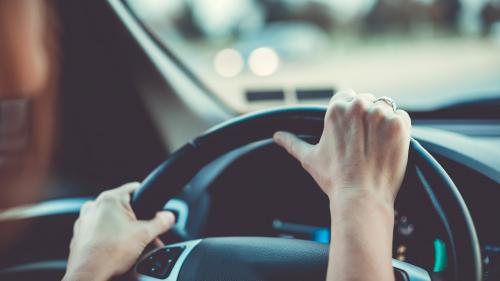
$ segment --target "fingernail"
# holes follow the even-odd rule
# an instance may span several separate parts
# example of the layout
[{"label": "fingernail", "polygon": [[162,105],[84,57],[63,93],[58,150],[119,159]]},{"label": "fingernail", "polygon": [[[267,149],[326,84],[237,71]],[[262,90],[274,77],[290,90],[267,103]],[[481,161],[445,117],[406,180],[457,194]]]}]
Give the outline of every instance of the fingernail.
[{"label": "fingernail", "polygon": [[162,212],[162,216],[164,221],[169,224],[175,223],[176,217],[175,219],[175,215],[171,212],[165,211],[167,212]]},{"label": "fingernail", "polygon": [[277,132],[275,132],[273,136],[273,139],[276,141],[281,141],[283,137],[283,132],[279,131]]}]

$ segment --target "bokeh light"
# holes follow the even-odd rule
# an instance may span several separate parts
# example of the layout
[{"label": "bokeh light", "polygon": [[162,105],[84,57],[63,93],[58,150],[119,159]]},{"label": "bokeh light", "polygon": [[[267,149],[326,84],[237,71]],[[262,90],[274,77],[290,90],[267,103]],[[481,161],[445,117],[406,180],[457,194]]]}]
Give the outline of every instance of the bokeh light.
[{"label": "bokeh light", "polygon": [[238,75],[242,70],[244,65],[244,61],[240,53],[234,49],[229,48],[221,50],[217,53],[214,59],[214,66],[215,70],[220,76],[225,77],[233,77]]},{"label": "bokeh light", "polygon": [[260,76],[269,76],[275,73],[278,69],[280,63],[280,59],[277,53],[274,49],[266,47],[262,47],[254,50],[250,53],[248,60],[248,64],[250,69],[255,75]]}]

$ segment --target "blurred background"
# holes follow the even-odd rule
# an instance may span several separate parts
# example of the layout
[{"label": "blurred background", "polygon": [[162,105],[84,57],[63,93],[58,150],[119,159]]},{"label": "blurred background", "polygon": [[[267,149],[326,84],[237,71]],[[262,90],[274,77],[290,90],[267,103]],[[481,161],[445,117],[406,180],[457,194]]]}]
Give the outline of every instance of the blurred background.
[{"label": "blurred background", "polygon": [[[214,125],[236,115],[267,107],[298,104],[325,104],[338,89],[349,86],[357,91],[390,96],[413,115],[443,109],[452,105],[498,99],[500,95],[500,0],[133,0],[107,1],[55,0],[0,1],[0,210],[46,199],[98,194],[102,190],[133,180],[141,180],[173,151],[188,140]],[[495,107],[488,115],[480,107],[473,107],[466,118],[487,119],[499,115]],[[114,1],[125,7],[126,11],[114,10]],[[445,117],[440,113],[432,114],[433,119]]]},{"label": "blurred background", "polygon": [[430,110],[450,103],[474,98],[498,95],[500,88],[500,0],[490,0],[290,0],[126,0],[132,10],[156,38],[177,56],[227,105],[238,112],[246,112],[274,105],[326,102],[335,90],[343,87],[395,97],[402,106],[415,110]]}]

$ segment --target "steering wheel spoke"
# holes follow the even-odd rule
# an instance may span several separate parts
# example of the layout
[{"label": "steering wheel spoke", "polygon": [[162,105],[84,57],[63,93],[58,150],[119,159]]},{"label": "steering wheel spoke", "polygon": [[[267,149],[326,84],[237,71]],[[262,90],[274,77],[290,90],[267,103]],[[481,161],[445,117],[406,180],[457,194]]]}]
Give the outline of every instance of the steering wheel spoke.
[{"label": "steering wheel spoke", "polygon": [[181,269],[190,253],[202,240],[198,239],[169,245],[152,251],[146,254],[135,266],[135,271],[140,274],[140,280],[158,280],[158,279],[171,281],[172,280],[177,280]]},{"label": "steering wheel spoke", "polygon": [[432,280],[428,272],[424,269],[420,267],[416,266],[412,264],[393,259],[392,263],[397,281],[401,280],[402,281],[430,281]]},{"label": "steering wheel spoke", "polygon": [[[175,281],[194,280],[216,281],[225,280],[257,280],[261,281],[270,280],[325,280],[328,261],[328,245],[310,241],[280,238],[258,237],[227,237],[223,238],[211,238],[195,240],[169,245],[149,253],[137,263],[135,269],[142,281],[163,280]],[[396,281],[432,281],[426,270],[417,266],[397,260],[392,260]]]}]

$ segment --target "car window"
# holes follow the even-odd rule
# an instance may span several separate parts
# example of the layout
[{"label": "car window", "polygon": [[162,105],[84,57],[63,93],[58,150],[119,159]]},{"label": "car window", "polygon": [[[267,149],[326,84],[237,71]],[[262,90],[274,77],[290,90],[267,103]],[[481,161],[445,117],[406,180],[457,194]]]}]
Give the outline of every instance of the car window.
[{"label": "car window", "polygon": [[460,101],[500,95],[500,0],[318,0],[314,1],[292,0],[124,0],[146,28],[177,56],[227,105],[238,112],[246,112],[271,106],[300,103],[326,103],[331,95],[340,88],[350,87],[359,91],[394,97],[403,107],[413,110],[428,110]]}]

